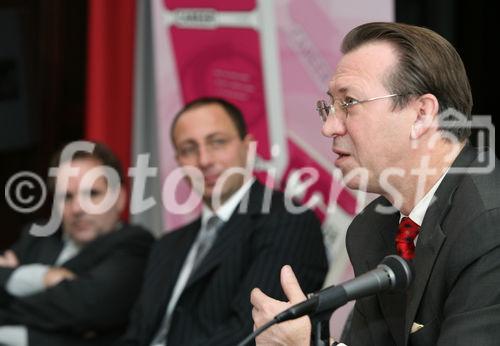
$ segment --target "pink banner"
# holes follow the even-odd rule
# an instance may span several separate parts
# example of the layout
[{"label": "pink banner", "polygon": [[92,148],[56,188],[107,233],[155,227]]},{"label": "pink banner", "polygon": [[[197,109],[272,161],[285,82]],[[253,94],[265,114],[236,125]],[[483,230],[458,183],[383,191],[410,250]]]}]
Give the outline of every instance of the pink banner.
[{"label": "pink banner", "polygon": [[255,8],[256,4],[256,0],[239,0],[235,1],[219,0],[164,0],[165,7],[170,10],[174,10],[178,8],[208,8],[213,9],[219,11],[249,11]]},{"label": "pink banner", "polygon": [[171,38],[184,102],[188,102],[200,96],[219,96],[228,99],[242,110],[250,132],[255,135],[258,142],[258,154],[269,159],[269,146],[267,134],[266,108],[264,103],[262,63],[260,57],[259,33],[253,29],[237,28],[223,28],[206,30],[171,27],[169,33]]}]

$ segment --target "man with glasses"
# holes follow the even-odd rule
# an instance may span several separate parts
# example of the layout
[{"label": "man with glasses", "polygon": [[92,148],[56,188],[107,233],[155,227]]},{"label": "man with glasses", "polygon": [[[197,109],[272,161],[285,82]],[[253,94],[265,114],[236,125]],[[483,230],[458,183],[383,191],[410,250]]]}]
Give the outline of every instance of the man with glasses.
[{"label": "man with glasses", "polygon": [[281,267],[286,264],[292,264],[307,290],[320,289],[327,271],[327,261],[319,222],[310,210],[298,213],[287,210],[284,195],[265,187],[253,178],[247,163],[252,136],[248,133],[241,111],[231,103],[221,98],[201,98],[189,102],[176,116],[171,127],[171,138],[179,165],[187,171],[197,171],[190,183],[194,191],[203,198],[202,217],[162,237],[152,251],[141,295],[132,315],[129,329],[123,340],[124,345],[158,346],[201,345],[233,346],[252,330],[251,306],[249,296],[251,289],[257,285],[273,296],[282,296],[278,275]]},{"label": "man with glasses", "polygon": [[[442,37],[428,29],[397,23],[368,23],[353,29],[343,40],[342,49],[343,55],[329,84],[328,101],[317,101],[317,108],[323,124],[322,133],[333,140],[332,150],[336,155],[335,164],[342,172],[347,186],[382,195],[354,219],[347,232],[346,245],[356,276],[375,268],[386,255],[398,254],[409,262],[414,272],[414,280],[406,292],[382,293],[357,300],[353,310],[351,325],[343,342],[350,346],[497,345],[500,338],[500,298],[498,287],[500,280],[500,170],[493,154],[472,148],[468,141],[471,131],[472,96],[464,66],[456,50]],[[289,302],[276,301],[257,289],[252,292],[253,316],[256,327],[261,326],[279,312],[305,298],[291,268],[284,267],[280,276]],[[311,325],[308,317],[276,325],[257,338],[257,345],[310,345]]]}]

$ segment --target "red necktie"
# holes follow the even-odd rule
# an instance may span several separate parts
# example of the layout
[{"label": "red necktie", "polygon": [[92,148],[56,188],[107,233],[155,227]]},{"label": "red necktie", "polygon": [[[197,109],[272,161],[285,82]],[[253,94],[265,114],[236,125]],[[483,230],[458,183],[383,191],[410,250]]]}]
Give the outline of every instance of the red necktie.
[{"label": "red necktie", "polygon": [[396,248],[399,256],[400,256],[406,260],[412,260],[415,256],[415,248],[414,241],[418,234],[421,227],[408,217],[403,217],[399,225],[399,229],[395,239],[396,244]]}]

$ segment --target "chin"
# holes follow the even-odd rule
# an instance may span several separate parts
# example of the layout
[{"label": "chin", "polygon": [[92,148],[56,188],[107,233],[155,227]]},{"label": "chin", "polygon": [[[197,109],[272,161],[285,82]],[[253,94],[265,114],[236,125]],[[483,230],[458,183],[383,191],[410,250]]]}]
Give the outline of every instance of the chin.
[{"label": "chin", "polygon": [[360,182],[357,180],[349,180],[345,185],[349,188],[354,190],[358,190],[358,191],[362,189]]},{"label": "chin", "polygon": [[74,241],[81,244],[85,244],[90,242],[94,240],[97,236],[97,232],[93,230],[87,230],[83,231],[75,232],[72,237]]}]

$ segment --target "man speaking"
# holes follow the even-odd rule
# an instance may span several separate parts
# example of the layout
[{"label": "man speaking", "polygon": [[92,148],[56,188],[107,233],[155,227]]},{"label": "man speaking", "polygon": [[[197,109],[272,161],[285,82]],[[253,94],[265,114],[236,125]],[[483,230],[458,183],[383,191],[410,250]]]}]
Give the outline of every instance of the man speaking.
[{"label": "man speaking", "polygon": [[[322,133],[332,139],[332,150],[336,155],[335,164],[342,172],[347,185],[354,189],[363,189],[382,195],[370,204],[354,219],[347,232],[346,245],[356,276],[372,270],[387,255],[398,254],[413,265],[415,278],[407,291],[400,293],[382,293],[356,300],[351,325],[344,341],[348,346],[498,345],[500,338],[500,298],[498,287],[500,280],[500,171],[497,160],[488,152],[481,152],[470,146],[472,96],[464,66],[456,50],[442,37],[429,29],[397,23],[368,23],[355,28],[344,38],[342,46],[343,55],[329,84],[326,100],[317,101],[317,108],[323,124]],[[293,303],[303,300],[304,296],[291,269],[287,267],[282,270],[283,287],[290,302],[276,301],[257,288],[251,296],[255,326],[260,326]],[[310,327],[308,317],[274,326],[256,340],[259,345],[310,345]]]}]

